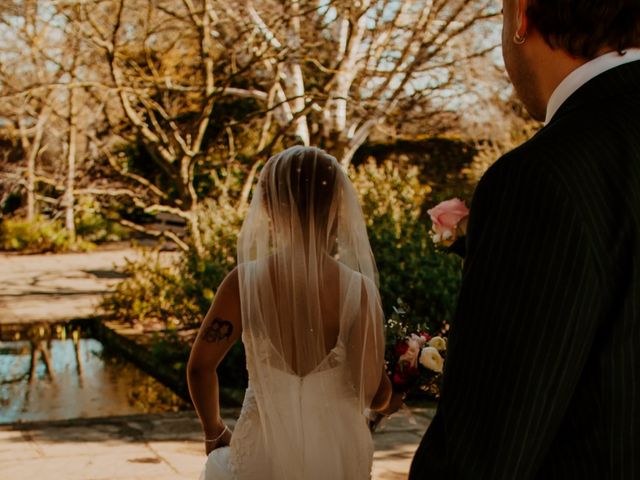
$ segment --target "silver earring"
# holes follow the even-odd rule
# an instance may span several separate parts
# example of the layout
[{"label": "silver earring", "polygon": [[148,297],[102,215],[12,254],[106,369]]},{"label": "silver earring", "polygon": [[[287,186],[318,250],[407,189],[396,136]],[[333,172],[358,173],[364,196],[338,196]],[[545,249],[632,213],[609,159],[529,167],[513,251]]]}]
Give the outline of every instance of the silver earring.
[{"label": "silver earring", "polygon": [[518,32],[516,32],[513,38],[513,42],[517,45],[521,45],[525,43],[526,39],[526,33],[523,35],[522,35]]}]

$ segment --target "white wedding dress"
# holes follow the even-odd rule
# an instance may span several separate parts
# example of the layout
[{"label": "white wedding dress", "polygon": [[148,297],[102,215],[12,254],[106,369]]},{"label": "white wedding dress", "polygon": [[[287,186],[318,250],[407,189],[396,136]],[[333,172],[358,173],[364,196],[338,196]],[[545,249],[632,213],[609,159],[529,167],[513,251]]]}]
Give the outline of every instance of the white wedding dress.
[{"label": "white wedding dress", "polygon": [[336,159],[317,149],[293,147],[270,159],[264,166],[238,241],[238,274],[242,324],[242,340],[245,348],[249,381],[242,410],[233,433],[230,446],[216,449],[208,457],[200,480],[364,480],[370,478],[373,454],[372,438],[363,412],[370,404],[380,383],[384,362],[383,316],[376,284],[377,274],[356,192]]},{"label": "white wedding dress", "polygon": [[[359,408],[357,396],[345,364],[345,347],[340,341],[317,370],[303,377],[282,371],[272,372],[277,380],[274,390],[280,393],[270,404],[276,408],[272,411],[260,412],[256,398],[261,394],[251,387],[252,370],[249,366],[250,385],[246,392],[243,407],[232,436],[231,445],[215,450],[209,454],[201,480],[252,480],[269,478],[305,480],[358,480],[370,478],[373,454],[373,443],[365,418]],[[289,430],[283,432],[283,438],[271,439],[286,448],[272,448],[263,440],[260,415],[284,418]],[[247,352],[248,366],[263,355],[270,355],[270,346],[266,340],[261,352]],[[274,465],[286,466],[275,478],[268,474]],[[328,392],[333,400],[330,404],[326,400]],[[286,458],[273,458],[279,454]]]}]

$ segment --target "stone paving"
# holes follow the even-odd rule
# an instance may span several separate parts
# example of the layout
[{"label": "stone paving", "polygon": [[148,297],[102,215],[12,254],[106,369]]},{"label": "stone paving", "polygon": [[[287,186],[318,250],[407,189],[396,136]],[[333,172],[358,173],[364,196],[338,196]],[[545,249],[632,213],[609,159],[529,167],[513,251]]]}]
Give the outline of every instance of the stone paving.
[{"label": "stone paving", "polygon": [[[204,460],[199,425],[193,412],[33,423],[0,425],[0,479],[5,480],[144,480],[197,479]],[[118,271],[128,258],[133,259],[141,254],[138,250],[127,248],[86,253],[24,256],[0,253],[0,323],[22,323],[42,321],[60,321],[92,316],[102,295],[112,289],[122,276]],[[434,413],[432,409],[413,408],[397,414],[374,435],[376,448],[373,476],[374,480],[397,480],[406,478],[411,459],[419,441]],[[234,412],[227,412],[229,424],[233,425]],[[170,262],[171,252],[161,254]]]},{"label": "stone paving", "polygon": [[[118,270],[125,264],[127,259],[135,260],[141,255],[140,250],[129,248],[103,249],[94,252],[80,253],[21,255],[0,253],[0,324],[42,322],[56,322],[95,315],[97,306],[103,294],[109,292],[124,277]],[[163,251],[162,256],[169,257],[176,254]]]},{"label": "stone paving", "polygon": [[[198,421],[193,412],[175,413],[103,418],[0,426],[0,471],[3,480],[30,480],[37,479],[68,480],[158,480],[197,479],[204,461],[202,438]],[[400,412],[390,419],[374,437],[376,447],[373,475],[373,480],[397,480],[406,478],[413,453],[434,412],[429,409],[413,409],[411,414]],[[226,412],[228,425],[233,426],[235,412]]]}]

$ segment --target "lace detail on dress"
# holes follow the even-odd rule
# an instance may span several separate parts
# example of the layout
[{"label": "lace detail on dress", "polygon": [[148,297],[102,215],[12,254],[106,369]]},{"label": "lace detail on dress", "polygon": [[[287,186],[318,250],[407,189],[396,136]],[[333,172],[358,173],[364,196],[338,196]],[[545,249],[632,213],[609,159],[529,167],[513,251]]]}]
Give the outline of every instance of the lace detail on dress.
[{"label": "lace detail on dress", "polygon": [[[279,352],[278,352],[269,338],[263,335],[256,335],[258,341],[256,346],[250,354],[247,350],[247,365],[251,375],[251,367],[252,363],[248,357],[250,355],[254,356],[256,362],[265,365],[270,365],[284,372],[294,376],[299,377],[284,360]],[[346,363],[346,347],[343,339],[339,337],[335,346],[331,349],[323,360],[310,372],[305,375],[316,373],[324,370],[338,367]]]},{"label": "lace detail on dress", "polygon": [[346,361],[346,350],[343,343],[342,339],[338,339],[336,346],[333,348],[321,362],[311,373],[315,373],[320,372],[324,370],[335,368],[339,366],[344,365]]},{"label": "lace detail on dress", "polygon": [[247,460],[251,461],[251,458],[256,450],[256,441],[258,437],[255,431],[256,426],[260,425],[258,406],[256,400],[253,390],[249,387],[246,391],[241,412],[232,435],[229,462],[229,469],[234,475],[243,470]]}]

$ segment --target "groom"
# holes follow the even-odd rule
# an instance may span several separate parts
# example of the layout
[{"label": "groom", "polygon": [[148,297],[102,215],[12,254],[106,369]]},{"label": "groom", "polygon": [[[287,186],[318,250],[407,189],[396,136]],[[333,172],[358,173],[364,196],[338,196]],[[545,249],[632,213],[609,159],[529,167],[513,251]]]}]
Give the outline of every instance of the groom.
[{"label": "groom", "polygon": [[547,124],[533,139],[503,157],[490,169],[478,185],[472,205],[463,282],[457,311],[452,327],[442,395],[438,411],[413,460],[409,479],[525,480],[530,479],[640,479],[640,48],[640,0],[503,0],[503,52],[505,65],[518,94],[533,117]]}]

